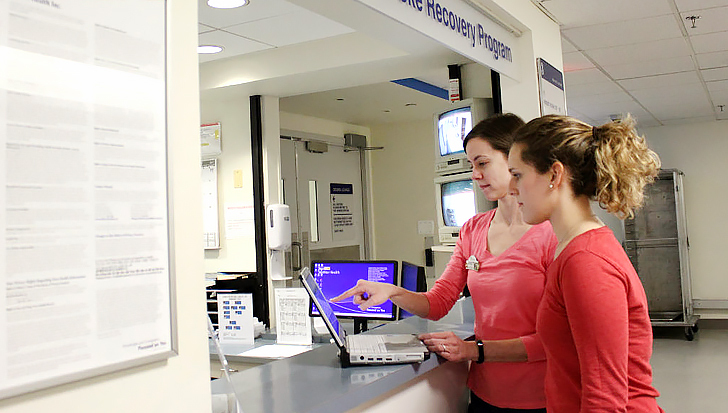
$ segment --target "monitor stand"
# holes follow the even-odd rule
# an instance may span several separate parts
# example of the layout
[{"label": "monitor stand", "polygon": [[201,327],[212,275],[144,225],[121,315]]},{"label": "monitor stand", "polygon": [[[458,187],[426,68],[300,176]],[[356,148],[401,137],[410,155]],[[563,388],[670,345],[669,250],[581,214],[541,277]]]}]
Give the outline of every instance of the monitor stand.
[{"label": "monitor stand", "polygon": [[358,334],[360,333],[368,330],[368,320],[364,319],[354,319],[354,334]]}]

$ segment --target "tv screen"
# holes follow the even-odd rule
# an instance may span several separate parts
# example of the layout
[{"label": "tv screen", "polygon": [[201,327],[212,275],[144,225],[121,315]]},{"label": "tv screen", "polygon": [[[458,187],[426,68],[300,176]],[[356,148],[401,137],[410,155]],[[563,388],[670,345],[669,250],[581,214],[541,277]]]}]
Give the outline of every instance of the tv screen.
[{"label": "tv screen", "polygon": [[475,195],[472,180],[466,179],[452,182],[446,182],[441,184],[441,198],[444,226],[460,227],[468,220],[476,214]]},{"label": "tv screen", "polygon": [[[335,297],[352,287],[361,279],[397,285],[397,261],[313,261],[312,266],[314,279],[325,296],[330,298]],[[389,300],[380,305],[371,307],[366,310],[361,310],[358,305],[353,303],[353,298],[348,298],[343,301],[330,304],[337,316],[348,318],[365,318],[387,320],[395,319],[396,309],[393,303]],[[320,315],[312,303],[311,315]]]},{"label": "tv screen", "polygon": [[438,123],[438,130],[440,153],[441,156],[464,152],[463,143],[465,136],[469,133],[472,128],[472,115],[470,106],[456,109],[446,112],[439,116]]}]

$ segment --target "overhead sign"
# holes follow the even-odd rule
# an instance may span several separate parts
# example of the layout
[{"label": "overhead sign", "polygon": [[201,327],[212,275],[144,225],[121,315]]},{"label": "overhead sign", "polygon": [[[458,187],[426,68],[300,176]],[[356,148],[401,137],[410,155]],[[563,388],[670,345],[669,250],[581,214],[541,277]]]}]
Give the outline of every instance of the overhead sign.
[{"label": "overhead sign", "polygon": [[449,48],[506,76],[518,80],[519,70],[514,61],[517,54],[516,37],[492,21],[479,11],[459,0],[356,0],[402,23],[443,44]]}]

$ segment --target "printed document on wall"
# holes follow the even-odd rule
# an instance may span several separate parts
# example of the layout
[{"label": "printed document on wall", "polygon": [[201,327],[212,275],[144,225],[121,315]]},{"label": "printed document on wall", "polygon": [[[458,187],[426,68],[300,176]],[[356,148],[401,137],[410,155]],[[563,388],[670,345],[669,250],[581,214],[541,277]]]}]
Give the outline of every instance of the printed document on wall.
[{"label": "printed document on wall", "polygon": [[0,2],[0,156],[6,160],[0,171],[0,201],[4,206],[0,220],[1,262],[5,263],[4,290],[0,297],[0,308],[7,317],[0,318],[0,374],[0,398],[20,393],[38,383],[63,382],[63,377],[79,377],[154,355],[169,354],[172,350],[166,154],[165,1],[155,0],[4,0]]}]

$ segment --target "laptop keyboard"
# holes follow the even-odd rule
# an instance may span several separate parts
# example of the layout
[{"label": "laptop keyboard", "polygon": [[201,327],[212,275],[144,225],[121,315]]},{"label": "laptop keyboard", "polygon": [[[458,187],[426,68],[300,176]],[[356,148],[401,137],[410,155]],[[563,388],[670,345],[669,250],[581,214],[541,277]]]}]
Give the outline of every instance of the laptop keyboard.
[{"label": "laptop keyboard", "polygon": [[386,351],[386,346],[381,336],[373,336],[359,335],[354,337],[347,337],[349,351],[352,353],[366,354],[371,353],[382,353]]}]

